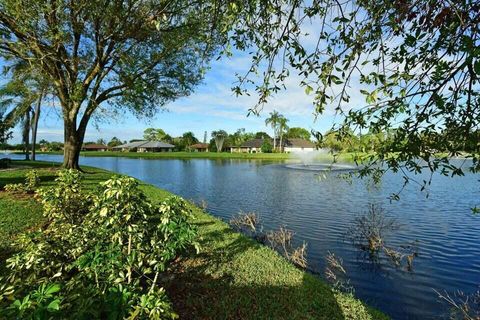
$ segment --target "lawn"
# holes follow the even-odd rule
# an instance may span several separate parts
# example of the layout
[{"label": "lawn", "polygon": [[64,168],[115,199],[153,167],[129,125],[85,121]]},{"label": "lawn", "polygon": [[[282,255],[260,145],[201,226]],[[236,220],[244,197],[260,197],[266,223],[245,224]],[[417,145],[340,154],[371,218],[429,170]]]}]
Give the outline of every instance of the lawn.
[{"label": "lawn", "polygon": [[[190,253],[178,258],[161,280],[161,285],[165,287],[180,318],[197,319],[386,319],[383,314],[365,305],[350,295],[336,292],[320,279],[295,267],[274,251],[239,233],[235,232],[226,224],[192,205],[195,218],[194,223],[198,228],[201,250],[199,254]],[[13,196],[0,191],[0,252],[2,264],[12,251],[11,241],[16,235],[42,223],[41,207],[30,197]],[[43,186],[51,185],[55,176],[56,167],[51,164],[14,161],[14,165],[37,166]],[[86,175],[83,183],[89,189],[94,188],[98,183],[109,178],[113,173],[85,166]],[[22,182],[28,169],[24,167],[8,171],[0,171],[0,186],[9,183]],[[153,186],[141,183],[141,188],[153,202],[158,202],[171,194]]]},{"label": "lawn", "polygon": [[[99,151],[86,151],[81,152],[81,156],[94,157],[124,157],[135,158],[158,159],[246,159],[269,160],[290,160],[299,159],[296,155],[289,153],[237,153],[223,152],[219,153],[215,152],[147,152],[143,153],[131,152],[123,152],[107,151],[103,152]],[[345,152],[337,155],[337,160],[351,162],[355,156],[363,155],[363,153],[351,153]],[[333,155],[329,153],[323,153],[316,156],[316,160],[333,161]],[[61,152],[37,152],[37,154],[64,154]]]}]

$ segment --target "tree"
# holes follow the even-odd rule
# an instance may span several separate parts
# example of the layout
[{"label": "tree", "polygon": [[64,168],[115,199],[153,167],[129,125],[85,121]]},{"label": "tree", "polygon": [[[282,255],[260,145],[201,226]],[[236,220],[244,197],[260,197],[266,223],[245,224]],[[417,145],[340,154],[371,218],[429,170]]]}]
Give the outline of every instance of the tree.
[{"label": "tree", "polygon": [[11,136],[10,128],[3,118],[3,113],[0,108],[0,144],[5,144],[7,141]]},{"label": "tree", "polygon": [[222,152],[223,145],[225,140],[228,136],[227,132],[223,130],[218,130],[216,131],[212,131],[211,136],[212,134],[212,137],[215,141],[216,148],[217,152]]},{"label": "tree", "polygon": [[278,131],[280,139],[280,149],[279,147],[280,152],[283,152],[284,147],[283,144],[283,136],[285,131],[288,130],[288,125],[287,127],[288,118],[287,120],[284,116],[280,116],[279,120],[278,121]]},{"label": "tree", "polygon": [[64,167],[78,168],[78,157],[89,121],[100,105],[128,108],[136,114],[149,116],[169,102],[189,94],[202,79],[206,65],[225,40],[228,30],[229,12],[233,10],[231,4],[214,1],[193,2],[184,0],[168,2],[162,0],[142,1],[57,0],[51,1],[25,0],[1,0],[0,5],[0,54],[6,57],[27,62],[47,80],[52,83],[63,115],[65,144],[64,153]]},{"label": "tree", "polygon": [[265,124],[268,126],[269,125],[272,127],[273,131],[273,150],[277,149],[276,148],[276,140],[278,133],[278,128],[279,120],[281,116],[278,112],[278,111],[273,110],[275,111],[270,112],[269,117],[265,120]]},{"label": "tree", "polygon": [[182,136],[182,143],[185,150],[185,147],[188,147],[199,142],[198,140],[193,133],[194,132],[189,131],[187,132],[185,132]]},{"label": "tree", "polygon": [[229,135],[229,139],[232,145],[237,146],[238,146],[242,145],[245,141],[250,140],[254,138],[254,134],[253,133],[245,132],[247,131],[243,128],[239,128],[234,134]]},{"label": "tree", "polygon": [[256,132],[254,136],[255,139],[271,139],[271,137],[265,132],[263,132],[259,131],[261,132]]},{"label": "tree", "polygon": [[121,140],[116,137],[114,137],[108,142],[107,146],[110,147],[115,147],[123,144]]},{"label": "tree", "polygon": [[105,145],[106,145],[106,143],[105,139],[101,138],[99,138],[98,140],[97,138],[96,144]]},{"label": "tree", "polygon": [[265,138],[267,139],[264,139],[262,144],[261,147],[261,151],[264,153],[271,153],[272,151],[272,145],[269,138]]},{"label": "tree", "polygon": [[[480,32],[479,0],[455,1],[405,1],[401,0],[361,1],[268,1],[244,2],[238,11],[236,31],[230,33],[239,50],[251,50],[244,42],[254,44],[258,50],[252,50],[252,63],[246,76],[241,76],[238,86],[233,89],[238,94],[243,94],[249,86],[257,89],[259,103],[251,109],[255,113],[282,87],[289,74],[301,74],[300,83],[307,94],[311,94],[317,117],[328,107],[334,108],[343,120],[336,124],[335,130],[341,135],[350,129],[357,133],[368,127],[375,132],[385,132],[396,127],[392,140],[386,140],[371,159],[371,166],[366,166],[360,173],[381,173],[390,168],[405,171],[416,171],[426,168],[451,175],[462,174],[462,168],[450,163],[448,157],[435,157],[436,150],[446,149],[451,157],[461,152],[460,144],[452,144],[448,141],[474,141],[479,127]],[[465,167],[473,171],[480,170],[480,157],[477,151],[466,154],[474,160]],[[316,26],[316,32],[305,42],[312,24]],[[364,96],[364,101],[351,101],[359,93]],[[254,79],[259,73],[264,75],[259,83]],[[442,131],[448,132],[448,137],[440,135]],[[313,40],[317,45],[311,46]]]},{"label": "tree", "polygon": [[287,132],[285,133],[285,137],[288,138],[295,138],[307,140],[310,140],[311,136],[311,133],[307,130],[303,128],[299,127],[290,127],[292,128],[288,128]]},{"label": "tree", "polygon": [[164,141],[171,140],[171,137],[163,130],[159,128],[158,129],[152,128],[148,128],[144,130],[144,133],[143,138],[148,141]]},{"label": "tree", "polygon": [[36,159],[36,141],[42,100],[46,96],[49,85],[47,82],[40,78],[28,64],[20,61],[17,61],[5,69],[5,75],[10,75],[10,81],[0,88],[0,95],[3,107],[11,109],[5,119],[7,124],[12,127],[21,121],[22,125],[22,138],[24,146],[25,157],[28,161],[30,152],[30,129],[32,136],[32,144],[31,146],[32,160]]}]

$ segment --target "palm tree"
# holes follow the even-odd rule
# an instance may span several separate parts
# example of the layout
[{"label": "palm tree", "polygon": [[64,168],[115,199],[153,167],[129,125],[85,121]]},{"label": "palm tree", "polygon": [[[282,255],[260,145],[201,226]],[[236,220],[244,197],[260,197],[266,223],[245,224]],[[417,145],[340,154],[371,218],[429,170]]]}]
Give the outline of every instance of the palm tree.
[{"label": "palm tree", "polygon": [[273,150],[277,149],[276,148],[276,136],[277,138],[279,120],[281,116],[278,112],[274,110],[273,112],[270,112],[270,117],[269,117],[265,120],[265,124],[268,126],[269,125],[272,127],[273,131]]},{"label": "palm tree", "polygon": [[[47,81],[40,79],[30,67],[24,63],[20,62],[15,64],[5,71],[5,73],[11,72],[13,75],[11,81],[0,87],[0,106],[5,109],[11,108],[10,112],[5,116],[5,121],[8,126],[13,127],[23,119],[22,126],[22,139],[25,147],[25,154],[27,161],[29,158],[29,138],[30,128],[32,131],[32,160],[35,160],[36,139],[42,100],[46,94],[48,87]],[[31,107],[35,102],[35,108]]]},{"label": "palm tree", "polygon": [[211,136],[215,139],[215,143],[217,148],[217,152],[221,152],[223,147],[223,144],[225,139],[228,135],[226,131],[222,130],[218,130],[216,131],[212,131]]},{"label": "palm tree", "polygon": [[280,139],[280,148],[279,146],[280,152],[283,152],[283,139],[284,131],[285,133],[288,129],[287,122],[290,120],[286,119],[283,115],[280,115],[280,117],[278,120],[278,128]]}]

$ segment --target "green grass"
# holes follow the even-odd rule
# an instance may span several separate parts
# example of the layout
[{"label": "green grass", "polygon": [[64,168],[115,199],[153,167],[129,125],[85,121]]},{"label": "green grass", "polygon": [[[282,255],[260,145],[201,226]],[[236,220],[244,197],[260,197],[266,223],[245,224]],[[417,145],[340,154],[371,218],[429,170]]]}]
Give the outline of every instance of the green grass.
[{"label": "green grass", "polygon": [[[295,267],[274,251],[241,234],[233,231],[228,225],[192,205],[195,218],[194,223],[198,228],[201,250],[200,254],[190,253],[179,258],[171,267],[161,281],[181,318],[196,319],[387,319],[383,314],[367,306],[350,295],[335,292],[320,279]],[[17,197],[0,192],[0,236],[5,238],[3,258],[11,254],[11,248],[5,249],[15,235],[42,223],[40,207],[31,198]],[[85,167],[85,175],[84,184],[87,189],[92,189],[100,182],[109,178],[113,173],[98,169]],[[22,182],[27,168],[8,171],[0,171],[0,184]],[[163,201],[171,193],[141,182],[141,187],[150,199],[155,202]],[[51,164],[40,163],[34,164],[38,168],[42,181],[42,185],[51,185],[55,176],[55,171]],[[15,165],[21,164],[30,166],[33,162],[15,161]]]},{"label": "green grass", "polygon": [[[157,159],[237,159],[270,160],[274,161],[279,160],[289,160],[296,159],[295,155],[287,153],[237,153],[223,152],[219,153],[215,152],[148,152],[144,153],[130,152],[123,152],[107,151],[103,152],[97,151],[87,151],[81,152],[81,156],[94,157],[123,157],[134,158]],[[338,155],[337,159],[343,161],[352,161],[354,153],[345,153]],[[316,157],[320,160],[333,161],[333,156],[330,154],[323,154]],[[64,154],[61,152],[37,152],[37,154]]]}]

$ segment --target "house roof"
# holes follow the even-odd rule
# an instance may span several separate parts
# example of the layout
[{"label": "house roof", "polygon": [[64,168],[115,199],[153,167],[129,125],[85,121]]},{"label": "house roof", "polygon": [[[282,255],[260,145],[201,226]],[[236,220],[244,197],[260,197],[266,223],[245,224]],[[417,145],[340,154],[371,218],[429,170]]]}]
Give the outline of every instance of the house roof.
[{"label": "house roof", "polygon": [[114,147],[114,149],[121,149],[126,148],[124,149],[143,148],[174,148],[174,146],[170,144],[159,141],[137,141],[125,144],[124,144]]},{"label": "house roof", "polygon": [[133,142],[116,146],[114,149],[119,149],[128,148],[126,149],[136,148],[141,145],[147,142],[148,141],[136,141],[134,142]]},{"label": "house roof", "polygon": [[194,144],[190,146],[189,147],[189,148],[194,149],[207,149],[209,146],[209,144],[205,143],[196,143],[198,144]]},{"label": "house roof", "polygon": [[174,145],[169,144],[161,141],[148,141],[143,144],[138,146],[138,147],[143,148],[174,148]]},{"label": "house roof", "polygon": [[105,145],[101,144],[87,144],[83,145],[83,148],[86,149],[105,149],[109,148]]},{"label": "house roof", "polygon": [[315,144],[310,141],[303,139],[295,138],[291,138],[293,139],[286,139],[284,143],[284,147],[292,147],[311,148],[315,148],[316,146]]}]

